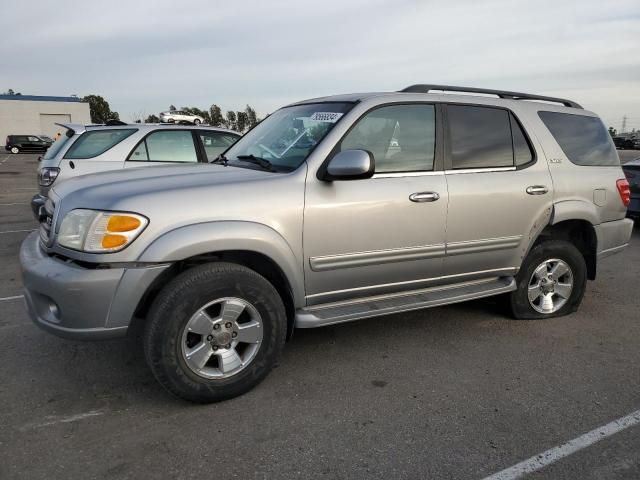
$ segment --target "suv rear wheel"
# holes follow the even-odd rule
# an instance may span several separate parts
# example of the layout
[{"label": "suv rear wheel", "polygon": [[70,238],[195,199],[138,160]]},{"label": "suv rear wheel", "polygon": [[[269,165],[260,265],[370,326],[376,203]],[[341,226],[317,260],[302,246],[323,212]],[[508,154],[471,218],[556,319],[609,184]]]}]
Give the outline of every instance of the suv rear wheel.
[{"label": "suv rear wheel", "polygon": [[586,264],[584,258],[578,249],[569,242],[562,240],[548,240],[540,243],[533,248],[525,259],[516,278],[518,288],[509,294],[509,302],[512,315],[518,319],[542,319],[565,315],[576,311],[582,300],[586,285]]},{"label": "suv rear wheel", "polygon": [[147,361],[157,380],[170,392],[184,399],[201,403],[219,401],[237,396],[251,389],[263,380],[277,361],[285,342],[287,321],[284,306],[275,288],[259,274],[243,266],[221,262],[194,267],[175,278],[159,293],[150,310],[144,336],[144,344]]}]

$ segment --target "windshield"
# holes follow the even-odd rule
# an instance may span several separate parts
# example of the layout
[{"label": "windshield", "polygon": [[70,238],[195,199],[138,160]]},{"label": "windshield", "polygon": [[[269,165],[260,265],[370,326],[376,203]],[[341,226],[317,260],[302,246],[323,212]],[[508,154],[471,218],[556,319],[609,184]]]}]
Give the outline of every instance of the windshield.
[{"label": "windshield", "polygon": [[326,135],[341,117],[351,109],[354,104],[348,103],[319,103],[285,107],[275,112],[264,120],[244,136],[224,154],[230,164],[239,166],[252,165],[247,160],[254,157],[266,160],[271,164],[271,169],[275,171],[292,171],[302,164],[314,148]]}]

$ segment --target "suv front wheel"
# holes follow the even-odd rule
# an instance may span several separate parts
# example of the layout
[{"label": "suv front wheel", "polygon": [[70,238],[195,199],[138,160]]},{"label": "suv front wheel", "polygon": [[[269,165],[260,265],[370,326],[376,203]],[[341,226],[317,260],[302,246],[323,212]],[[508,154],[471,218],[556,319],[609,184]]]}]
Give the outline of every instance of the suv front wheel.
[{"label": "suv front wheel", "polygon": [[519,272],[516,277],[517,289],[509,294],[509,302],[512,315],[517,319],[541,319],[562,316],[576,311],[582,300],[586,285],[586,265],[584,257],[575,246],[565,240],[546,240],[533,247],[525,259]]},{"label": "suv front wheel", "polygon": [[268,281],[254,271],[240,265],[220,262],[203,265],[185,271],[170,282],[160,291],[149,312],[144,337],[145,354],[149,365],[157,380],[170,392],[184,399],[201,403],[219,401],[237,396],[251,389],[264,379],[276,362],[285,343],[287,321],[284,306],[278,293]]}]

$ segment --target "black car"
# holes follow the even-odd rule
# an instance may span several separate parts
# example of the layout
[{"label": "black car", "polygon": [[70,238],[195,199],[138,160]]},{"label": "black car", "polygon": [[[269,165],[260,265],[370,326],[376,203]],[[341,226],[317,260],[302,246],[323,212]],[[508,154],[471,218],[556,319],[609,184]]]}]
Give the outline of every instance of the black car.
[{"label": "black car", "polygon": [[634,149],[634,141],[631,139],[623,137],[614,137],[613,140],[615,145],[617,149],[623,149],[625,150],[630,149]]},{"label": "black car", "polygon": [[630,186],[631,201],[627,209],[627,216],[635,218],[640,218],[640,157],[621,165]]},{"label": "black car", "polygon": [[51,144],[35,135],[9,135],[6,139],[5,149],[15,154],[22,152],[45,152]]}]

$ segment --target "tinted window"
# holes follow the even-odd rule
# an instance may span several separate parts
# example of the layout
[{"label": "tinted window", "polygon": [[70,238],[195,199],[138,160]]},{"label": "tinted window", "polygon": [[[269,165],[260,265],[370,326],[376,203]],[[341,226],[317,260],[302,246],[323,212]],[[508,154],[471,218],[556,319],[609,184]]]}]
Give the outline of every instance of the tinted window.
[{"label": "tinted window", "polygon": [[153,132],[135,148],[129,158],[130,161],[146,161],[194,163],[198,161],[192,135],[190,131],[176,130],[166,130]]},{"label": "tinted window", "polygon": [[66,135],[62,135],[49,147],[44,156],[45,160],[54,158],[71,139],[71,138]]},{"label": "tinted window", "polygon": [[81,135],[75,143],[68,150],[64,158],[71,159],[86,159],[95,157],[102,154],[134,133],[137,129],[102,129],[100,130],[88,131]]},{"label": "tinted window", "polygon": [[515,165],[520,166],[528,163],[533,160],[533,153],[524,133],[518,122],[512,114],[510,114],[510,120],[513,143]]},{"label": "tinted window", "polygon": [[483,107],[450,105],[447,108],[452,166],[455,169],[497,167],[508,167],[514,165],[512,140],[509,114],[506,110]]},{"label": "tinted window", "polygon": [[433,169],[435,146],[435,109],[433,105],[397,105],[382,107],[374,110],[365,115],[345,137],[341,142],[340,150],[357,149],[366,150],[372,153],[374,157],[376,172],[394,172],[427,171]]},{"label": "tinted window", "polygon": [[602,123],[597,117],[542,111],[539,115],[569,160],[574,164],[586,166],[602,166],[619,165],[619,160],[613,144],[611,140],[610,135]]},{"label": "tinted window", "polygon": [[223,152],[236,142],[239,137],[234,135],[218,132],[199,131],[198,134],[206,153],[207,160],[211,161],[215,159]]}]

